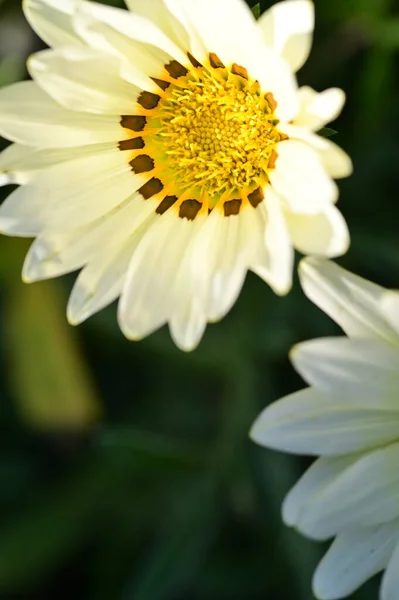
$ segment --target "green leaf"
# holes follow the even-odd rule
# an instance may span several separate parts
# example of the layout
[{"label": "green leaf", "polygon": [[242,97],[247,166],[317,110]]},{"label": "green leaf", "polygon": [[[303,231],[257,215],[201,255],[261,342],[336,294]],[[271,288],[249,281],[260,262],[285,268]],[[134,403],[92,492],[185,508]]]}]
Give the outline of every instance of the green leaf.
[{"label": "green leaf", "polygon": [[322,136],[327,138],[335,135],[338,133],[337,131],[331,128],[327,127],[323,127],[322,129],[318,131],[318,135]]}]

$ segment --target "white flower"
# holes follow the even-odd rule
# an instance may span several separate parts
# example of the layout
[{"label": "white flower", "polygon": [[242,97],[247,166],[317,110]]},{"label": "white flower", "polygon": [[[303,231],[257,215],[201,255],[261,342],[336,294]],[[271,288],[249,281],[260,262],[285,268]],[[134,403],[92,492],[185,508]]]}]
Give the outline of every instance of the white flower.
[{"label": "white flower", "polygon": [[296,527],[307,536],[321,540],[337,536],[315,573],[313,584],[315,595],[324,600],[332,600],[348,596],[370,577],[386,568],[380,594],[381,600],[397,600],[399,596],[399,293],[389,291],[352,274],[329,262],[314,258],[302,260],[300,271],[303,288],[308,297],[336,321],[348,336],[314,340],[299,344],[292,350],[291,359],[296,369],[311,386],[275,402],[259,416],[250,435],[259,444],[293,453],[312,455],[321,455],[289,493],[283,504],[283,517],[285,522]]},{"label": "white flower", "polygon": [[249,268],[269,283],[277,294],[287,293],[291,285],[293,246],[302,252],[333,256],[346,252],[349,237],[346,224],[334,204],[339,193],[332,179],[350,175],[351,161],[341,148],[314,133],[339,114],[345,94],[337,88],[318,93],[308,87],[298,89],[293,73],[304,64],[310,49],[314,15],[311,0],[291,0],[274,5],[257,23],[242,0],[127,0],[129,12],[82,0],[24,0],[24,11],[32,27],[51,48],[33,55],[27,63],[33,81],[18,83],[0,91],[0,133],[15,143],[0,156],[0,182],[21,184],[0,208],[0,229],[7,235],[36,237],[24,264],[23,279],[32,282],[82,268],[68,303],[69,322],[77,324],[120,296],[118,315],[121,329],[127,337],[139,340],[168,321],[174,341],[184,350],[195,348],[208,322],[222,318],[235,302]]}]

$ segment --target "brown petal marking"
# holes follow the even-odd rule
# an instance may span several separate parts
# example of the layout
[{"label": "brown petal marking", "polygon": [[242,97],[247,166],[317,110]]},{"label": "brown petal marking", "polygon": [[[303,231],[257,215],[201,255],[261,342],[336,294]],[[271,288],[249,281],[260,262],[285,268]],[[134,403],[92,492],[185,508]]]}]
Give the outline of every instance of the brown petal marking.
[{"label": "brown petal marking", "polygon": [[162,191],[163,187],[164,187],[161,181],[157,178],[152,178],[139,189],[138,191],[142,196],[145,200],[148,199]]},{"label": "brown petal marking", "polygon": [[163,214],[178,200],[177,196],[169,195],[164,198],[157,208],[156,211],[157,214]]},{"label": "brown petal marking", "polygon": [[228,201],[224,202],[224,214],[226,217],[239,214],[240,208],[242,203],[242,199],[235,199]]},{"label": "brown petal marking", "polygon": [[145,126],[147,121],[145,116],[123,115],[120,122],[123,128],[129,129],[133,131],[142,131]]},{"label": "brown petal marking", "polygon": [[269,159],[268,166],[269,169],[274,169],[275,167],[276,161],[278,157],[277,151],[273,150]]},{"label": "brown petal marking", "polygon": [[202,206],[200,202],[194,199],[189,199],[183,201],[180,207],[179,212],[179,218],[185,218],[189,220],[194,220]]},{"label": "brown petal marking", "polygon": [[264,97],[265,99],[268,103],[272,111],[274,112],[278,105],[272,93],[271,92],[267,92]]},{"label": "brown petal marking", "polygon": [[142,149],[145,145],[144,141],[142,137],[136,137],[130,139],[124,140],[119,142],[118,146],[121,151],[126,150],[131,150]]},{"label": "brown petal marking", "polygon": [[247,80],[248,80],[248,74],[247,70],[243,67],[235,63],[234,63],[231,68],[231,72],[234,74],[239,76]]},{"label": "brown petal marking", "polygon": [[171,62],[164,66],[166,70],[172,78],[177,79],[180,77],[187,75],[188,71],[186,68],[177,61],[176,60],[172,60]]},{"label": "brown petal marking", "polygon": [[146,172],[153,170],[154,166],[154,162],[153,158],[145,154],[143,154],[138,156],[129,162],[134,173],[138,174]]},{"label": "brown petal marking", "polygon": [[203,66],[191,53],[187,52],[187,55],[192,65],[197,68]]},{"label": "brown petal marking", "polygon": [[251,205],[255,208],[260,204],[264,198],[264,193],[261,187],[259,187],[256,189],[248,195],[248,199]]},{"label": "brown petal marking", "polygon": [[156,107],[161,99],[159,95],[147,91],[143,91],[139,96],[137,102],[144,108],[150,110]]},{"label": "brown petal marking", "polygon": [[164,91],[171,85],[170,82],[155,78],[152,77],[151,79]]},{"label": "brown petal marking", "polygon": [[218,56],[214,53],[210,53],[209,56],[210,65],[214,68],[216,69],[219,68],[225,68],[225,66]]}]

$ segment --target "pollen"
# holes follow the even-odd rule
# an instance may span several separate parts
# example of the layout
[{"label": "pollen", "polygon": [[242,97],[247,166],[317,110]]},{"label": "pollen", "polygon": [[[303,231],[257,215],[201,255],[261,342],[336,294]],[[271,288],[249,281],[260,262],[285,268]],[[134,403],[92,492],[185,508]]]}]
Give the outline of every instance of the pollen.
[{"label": "pollen", "polygon": [[237,65],[231,71],[201,67],[191,71],[167,89],[156,109],[157,114],[150,126],[156,126],[157,132],[152,141],[158,155],[162,154],[163,178],[178,188],[180,194],[190,189],[208,194],[210,209],[222,195],[251,190],[266,184],[268,171],[273,168],[276,155],[275,147],[284,137],[277,129],[278,122],[274,113],[276,103],[269,93],[261,92],[259,84],[237,72]]}]

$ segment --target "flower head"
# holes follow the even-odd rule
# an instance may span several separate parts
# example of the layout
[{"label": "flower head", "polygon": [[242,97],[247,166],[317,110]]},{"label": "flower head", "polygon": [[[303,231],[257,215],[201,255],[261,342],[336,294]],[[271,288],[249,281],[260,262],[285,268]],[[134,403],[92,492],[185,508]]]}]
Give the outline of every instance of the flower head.
[{"label": "flower head", "polygon": [[276,4],[256,22],[243,0],[150,0],[127,0],[129,12],[82,0],[24,0],[24,11],[31,25],[51,48],[33,55],[27,63],[33,81],[15,84],[0,91],[0,133],[15,143],[0,156],[0,183],[21,183],[0,208],[0,228],[5,234],[36,237],[23,266],[24,280],[35,281],[82,268],[69,300],[68,319],[77,324],[120,296],[118,315],[121,328],[128,338],[139,339],[168,321],[174,341],[185,350],[196,346],[208,322],[222,318],[236,301],[248,268],[267,281],[276,293],[285,294],[291,286],[293,249],[334,257],[346,251],[349,237],[344,220],[334,205],[339,192],[332,178],[346,177],[351,171],[351,159],[333,143],[315,133],[340,113],[344,100],[343,91],[334,88],[319,94],[307,87],[298,89],[294,75],[309,55],[313,25],[313,3],[309,0],[289,0]]},{"label": "flower head", "polygon": [[315,539],[324,540],[336,536],[335,540],[316,571],[313,584],[315,594],[319,599],[332,600],[348,596],[370,577],[386,568],[381,587],[381,600],[397,600],[399,585],[399,293],[386,290],[321,259],[304,259],[300,268],[303,287],[307,296],[340,325],[348,337],[320,339],[301,343],[293,349],[291,356],[294,366],[311,386],[271,404],[257,419],[251,433],[253,439],[262,445],[294,453],[320,456],[289,493],[283,504],[283,518],[287,524],[295,526],[304,534]]}]

